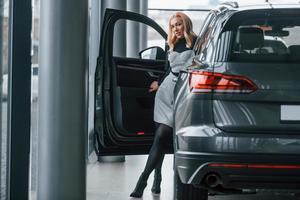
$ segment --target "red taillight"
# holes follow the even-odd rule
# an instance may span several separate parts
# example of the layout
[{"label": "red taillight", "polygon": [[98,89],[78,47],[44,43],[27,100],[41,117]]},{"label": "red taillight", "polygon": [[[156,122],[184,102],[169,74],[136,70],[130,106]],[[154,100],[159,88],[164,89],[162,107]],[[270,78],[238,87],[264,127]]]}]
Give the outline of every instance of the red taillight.
[{"label": "red taillight", "polygon": [[144,135],[146,133],[142,131],[135,133],[138,135]]},{"label": "red taillight", "polygon": [[191,92],[196,93],[207,93],[211,92],[224,93],[250,93],[256,90],[257,90],[257,86],[249,79],[246,77],[234,75],[228,75],[220,73],[209,72],[205,71],[191,71],[190,74],[190,78],[189,80]]}]

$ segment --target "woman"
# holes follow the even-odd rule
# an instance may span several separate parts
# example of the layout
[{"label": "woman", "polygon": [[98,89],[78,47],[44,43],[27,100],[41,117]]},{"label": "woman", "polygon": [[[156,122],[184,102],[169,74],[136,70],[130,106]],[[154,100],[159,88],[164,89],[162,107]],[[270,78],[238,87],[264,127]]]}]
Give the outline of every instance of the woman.
[{"label": "woman", "polygon": [[175,80],[180,70],[191,64],[194,53],[192,49],[195,41],[196,35],[192,29],[192,23],[189,17],[185,14],[181,12],[177,12],[169,19],[168,37],[167,41],[170,49],[169,54],[170,69],[159,86],[158,80],[153,82],[150,87],[149,92],[152,92],[158,90],[155,97],[154,120],[156,123],[156,129],[154,141],[149,154],[145,168],[138,181],[134,191],[129,195],[132,197],[141,197],[146,186],[149,175],[155,168],[154,182],[151,191],[154,193],[160,193],[161,173],[161,169],[166,147],[172,141],[173,125],[173,93],[175,85]]}]

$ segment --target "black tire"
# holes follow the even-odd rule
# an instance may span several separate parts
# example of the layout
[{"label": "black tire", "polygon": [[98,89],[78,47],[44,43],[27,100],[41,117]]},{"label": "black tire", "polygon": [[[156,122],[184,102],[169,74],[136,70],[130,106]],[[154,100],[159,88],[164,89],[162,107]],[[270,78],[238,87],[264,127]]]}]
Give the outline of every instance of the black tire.
[{"label": "black tire", "polygon": [[180,179],[176,170],[174,172],[174,200],[207,200],[208,198],[208,191],[205,189],[194,187],[193,185],[189,184],[183,184]]}]

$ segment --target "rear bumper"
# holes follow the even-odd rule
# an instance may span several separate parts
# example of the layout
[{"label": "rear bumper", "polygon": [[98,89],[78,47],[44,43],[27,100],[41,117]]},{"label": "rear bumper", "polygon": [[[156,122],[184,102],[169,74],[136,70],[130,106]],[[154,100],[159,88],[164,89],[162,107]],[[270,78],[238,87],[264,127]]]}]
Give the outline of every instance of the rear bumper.
[{"label": "rear bumper", "polygon": [[[200,153],[181,151],[177,151],[175,154],[175,165],[182,182],[188,184],[205,185],[205,178],[207,175],[212,173],[218,175],[221,179],[220,184],[226,188],[258,188],[271,189],[275,188],[282,189],[300,189],[300,155],[286,155],[264,154],[243,154],[221,153]],[[223,166],[214,166],[210,164],[230,164]]]},{"label": "rear bumper", "polygon": [[[175,166],[182,182],[189,184],[203,185],[207,175],[211,173],[215,174],[221,178],[221,186],[228,188],[259,188],[270,189],[274,188],[287,189],[300,189],[300,134],[295,134],[249,133],[239,133],[241,132],[229,133],[224,131],[212,125],[201,125],[197,126],[189,126],[175,130]],[[213,166],[210,164],[234,164],[235,167],[219,167]],[[246,165],[266,165],[266,168],[252,168]],[[237,165],[241,165],[241,167],[236,167]]]},{"label": "rear bumper", "polygon": [[233,132],[233,133],[226,132],[218,128],[213,125],[209,126],[205,125],[201,125],[197,126],[190,126],[179,129],[176,130],[176,149],[182,151],[188,152],[209,153],[233,153],[256,154],[277,154],[281,155],[290,154],[296,154],[300,156],[300,132],[297,134],[290,134],[284,133],[280,134],[266,133],[254,132],[256,133]]}]

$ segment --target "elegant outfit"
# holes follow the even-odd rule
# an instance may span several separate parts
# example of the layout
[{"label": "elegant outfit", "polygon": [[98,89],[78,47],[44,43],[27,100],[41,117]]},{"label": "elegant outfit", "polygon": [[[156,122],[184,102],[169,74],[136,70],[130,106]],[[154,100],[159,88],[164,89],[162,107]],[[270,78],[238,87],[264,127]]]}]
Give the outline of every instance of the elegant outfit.
[{"label": "elegant outfit", "polygon": [[154,116],[154,121],[158,123],[166,124],[170,127],[173,127],[173,100],[174,102],[173,94],[176,81],[179,72],[184,69],[188,66],[192,64],[192,59],[194,55],[194,51],[191,49],[186,47],[185,39],[181,39],[176,45],[173,51],[169,51],[169,57],[170,69],[168,74],[160,85],[157,92],[155,97]]},{"label": "elegant outfit", "polygon": [[[158,90],[155,97],[154,120],[157,126],[153,143],[151,148],[149,154],[145,168],[138,181],[136,186],[134,190],[129,196],[136,197],[141,197],[146,186],[148,178],[151,172],[155,169],[155,172],[153,186],[151,190],[154,193],[160,193],[161,173],[161,168],[163,160],[168,144],[172,141],[173,125],[173,94],[178,74],[181,70],[188,66],[192,63],[192,59],[194,55],[194,51],[186,46],[186,40],[182,37],[175,45],[174,49],[169,52],[169,58],[170,67],[167,73],[158,81],[160,82]],[[193,43],[194,45],[195,38]]]}]

